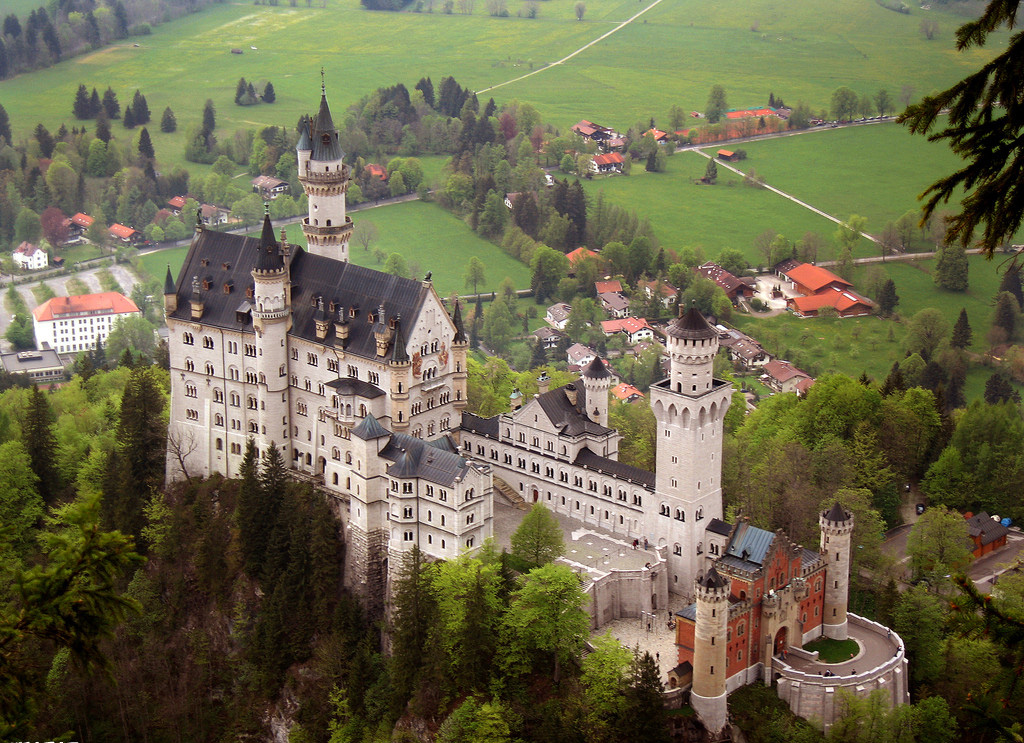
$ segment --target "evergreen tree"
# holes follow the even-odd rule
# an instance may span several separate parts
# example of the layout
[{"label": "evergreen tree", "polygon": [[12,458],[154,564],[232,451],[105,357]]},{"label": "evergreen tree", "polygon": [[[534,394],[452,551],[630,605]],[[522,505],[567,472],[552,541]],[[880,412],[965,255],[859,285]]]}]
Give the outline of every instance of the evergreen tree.
[{"label": "evergreen tree", "polygon": [[424,101],[431,109],[435,108],[435,98],[433,85],[429,77],[419,79],[421,80],[416,84],[415,89],[420,91],[423,95]]},{"label": "evergreen tree", "polygon": [[90,118],[98,116],[102,110],[102,104],[96,88],[93,88],[90,97]]},{"label": "evergreen tree", "polygon": [[238,476],[240,485],[237,503],[236,518],[239,529],[239,537],[243,563],[247,573],[254,577],[259,575],[266,546],[266,536],[263,522],[265,517],[262,506],[259,465],[259,461],[254,439],[249,436]]},{"label": "evergreen tree", "polygon": [[968,277],[969,265],[963,246],[958,243],[954,243],[941,248],[938,253],[935,271],[935,283],[940,287],[947,290],[962,292],[968,289],[969,281]]},{"label": "evergreen tree", "polygon": [[43,28],[42,37],[45,43],[54,63],[60,60],[62,52],[61,46],[55,29],[51,23],[47,22],[46,26]]},{"label": "evergreen tree", "polygon": [[108,121],[105,117],[98,119],[95,132],[96,138],[100,140],[105,144],[109,144],[112,137]]},{"label": "evergreen tree", "polygon": [[147,130],[144,126],[140,133],[138,145],[138,150],[140,157],[150,160],[155,159],[155,152],[149,135]]},{"label": "evergreen tree", "polygon": [[281,503],[285,500],[287,488],[287,473],[280,450],[272,441],[262,455],[262,466],[259,481],[259,491],[260,497],[259,508],[262,514],[258,526],[256,548],[263,547],[263,556],[257,559],[259,564],[255,574],[268,586],[280,574],[285,566],[282,557],[288,541],[291,526],[285,520],[279,517]]},{"label": "evergreen tree", "polygon": [[151,116],[145,96],[137,89],[134,94],[131,106],[135,117],[135,121],[137,125],[144,125],[150,121]]},{"label": "evergreen tree", "polygon": [[655,660],[647,650],[642,655],[636,654],[630,667],[630,683],[626,691],[626,703],[618,739],[624,743],[669,743],[670,739],[665,708],[662,699],[663,687]]},{"label": "evergreen tree", "polygon": [[0,38],[0,80],[4,79],[9,75],[10,67],[10,63],[6,46],[3,42],[2,38]]},{"label": "evergreen tree", "polygon": [[965,349],[970,346],[972,339],[972,330],[970,326],[967,313],[966,308],[962,308],[952,331],[951,346],[960,349]]},{"label": "evergreen tree", "polygon": [[4,107],[0,103],[0,144],[6,142],[7,146],[12,144],[12,138],[9,117]]},{"label": "evergreen tree", "polygon": [[103,96],[102,105],[108,119],[116,119],[120,118],[121,112],[121,108],[116,94],[112,88],[108,87]]},{"label": "evergreen tree", "polygon": [[204,136],[208,138],[214,131],[216,127],[215,114],[215,109],[212,99],[207,99],[203,109],[202,120],[202,127],[201,131]]},{"label": "evergreen tree", "polygon": [[244,96],[247,90],[247,85],[246,81],[244,77],[239,79],[239,80],[236,86],[236,90],[234,100],[235,104],[241,104],[242,97]]},{"label": "evergreen tree", "polygon": [[83,120],[91,118],[91,108],[88,90],[84,84],[79,84],[73,104],[73,115],[78,119]]},{"label": "evergreen tree", "polygon": [[961,365],[951,371],[949,383],[945,392],[945,399],[947,411],[951,411],[966,406],[966,399],[964,390],[965,384],[965,370]]},{"label": "evergreen tree", "polygon": [[1002,292],[997,296],[996,308],[993,323],[995,327],[1000,328],[1006,333],[1006,340],[1012,340],[1016,331],[1017,318],[1020,308],[1012,294],[1008,292]]},{"label": "evergreen tree", "polygon": [[880,314],[887,317],[892,314],[899,302],[899,298],[896,292],[895,282],[891,279],[887,279],[879,291],[877,299]]},{"label": "evergreen tree", "polygon": [[115,22],[115,35],[119,38],[125,38],[128,34],[128,20],[126,10],[121,0],[116,0],[113,7]]},{"label": "evergreen tree", "polygon": [[703,179],[703,181],[710,184],[714,184],[717,180],[718,172],[717,165],[714,159],[709,159]]},{"label": "evergreen tree", "polygon": [[22,439],[29,456],[29,465],[39,479],[39,493],[50,506],[55,503],[59,487],[59,478],[56,467],[57,442],[53,430],[55,416],[45,395],[39,390],[38,385],[33,385],[22,425]]},{"label": "evergreen tree", "polygon": [[52,154],[55,144],[51,134],[43,124],[38,123],[34,131],[34,136],[39,146],[41,156],[44,158],[50,158]]},{"label": "evergreen tree", "polygon": [[264,103],[273,104],[276,100],[276,93],[273,86],[269,80],[264,88],[262,99]]},{"label": "evergreen tree", "polygon": [[1022,291],[1022,287],[1020,275],[1020,266],[1011,263],[1005,272],[1001,281],[999,289],[1000,292],[1006,291],[1012,294],[1020,307],[1024,308],[1024,291]]},{"label": "evergreen tree", "polygon": [[898,362],[895,361],[880,391],[883,396],[889,396],[893,394],[905,391],[907,388],[903,375]]},{"label": "evergreen tree", "polygon": [[437,600],[432,588],[436,567],[426,559],[418,546],[414,545],[411,551],[407,553],[399,574],[395,582],[392,601],[393,608],[391,634],[392,647],[391,672],[397,704],[401,710],[412,694],[427,654],[428,639],[438,613]]},{"label": "evergreen tree", "polygon": [[177,126],[176,123],[176,119],[171,108],[167,106],[163,113],[161,121],[161,131],[165,133],[171,133],[175,131]]},{"label": "evergreen tree", "polygon": [[22,28],[19,19],[14,13],[10,13],[5,18],[3,24],[3,35],[16,39],[21,36]]},{"label": "evergreen tree", "polygon": [[530,363],[530,370],[545,365],[547,362],[547,358],[545,349],[542,341],[538,339],[533,345],[532,353]]},{"label": "evergreen tree", "polygon": [[136,120],[131,104],[125,107],[122,124],[127,129],[133,129],[136,125]]},{"label": "evergreen tree", "polygon": [[1007,402],[1020,403],[1021,399],[1019,393],[1013,386],[1011,382],[1004,372],[1000,371],[996,371],[989,378],[986,383],[984,393],[984,401],[990,404],[996,404],[1002,402]]}]

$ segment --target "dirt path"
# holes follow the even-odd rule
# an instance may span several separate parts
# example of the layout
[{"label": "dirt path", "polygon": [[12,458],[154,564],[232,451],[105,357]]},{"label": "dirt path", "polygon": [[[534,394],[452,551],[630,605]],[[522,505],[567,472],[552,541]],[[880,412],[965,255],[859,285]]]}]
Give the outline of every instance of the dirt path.
[{"label": "dirt path", "polygon": [[652,3],[628,19],[623,21],[607,32],[555,62],[528,73],[495,85],[474,92],[479,95],[525,79],[564,63],[620,30],[662,2],[662,0],[655,0]]}]

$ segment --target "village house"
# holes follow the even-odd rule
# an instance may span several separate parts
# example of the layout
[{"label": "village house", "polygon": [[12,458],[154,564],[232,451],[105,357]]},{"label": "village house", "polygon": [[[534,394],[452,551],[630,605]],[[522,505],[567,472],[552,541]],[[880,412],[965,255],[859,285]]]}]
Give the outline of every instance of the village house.
[{"label": "village house", "polygon": [[824,268],[807,263],[800,263],[790,259],[779,264],[774,268],[777,274],[789,281],[794,290],[805,296],[811,296],[829,288],[842,290],[852,288],[851,283]]},{"label": "village house", "polygon": [[540,327],[531,334],[541,345],[544,350],[550,350],[556,347],[564,335],[553,328],[545,327]]},{"label": "village house", "polygon": [[983,511],[977,514],[966,513],[964,516],[968,525],[968,531],[971,542],[971,550],[974,557],[979,558],[1002,547],[1006,544],[1009,529],[998,520],[992,517],[987,512]]},{"label": "village house", "polygon": [[642,291],[649,301],[656,293],[660,296],[662,305],[666,308],[670,308],[678,293],[678,289],[674,286],[666,281],[648,281],[640,278],[637,285],[638,290]]},{"label": "village house", "polygon": [[668,139],[668,135],[667,133],[656,128],[651,128],[641,136],[647,137],[647,134],[651,134],[656,142],[660,144],[666,142]]},{"label": "village house", "polygon": [[718,326],[721,347],[725,348],[730,361],[739,366],[744,370],[749,370],[763,366],[772,359],[771,354],[764,350],[756,340],[736,329],[727,329],[722,326]]},{"label": "village house", "polygon": [[564,303],[557,303],[547,308],[545,316],[545,321],[554,328],[558,330],[564,330],[567,322],[571,313],[571,305]]},{"label": "village house", "polygon": [[382,181],[387,181],[387,170],[382,166],[375,163],[371,163],[364,166],[362,173],[363,179],[376,178]]},{"label": "village house", "polygon": [[143,239],[143,234],[132,228],[118,223],[115,223],[108,228],[109,233],[115,238],[124,244],[129,245],[135,244]]},{"label": "village house", "polygon": [[173,215],[180,215],[186,201],[186,196],[178,195],[168,200],[167,205]]},{"label": "village house", "polygon": [[97,341],[105,342],[110,331],[119,318],[141,315],[140,310],[132,300],[117,292],[103,293],[51,298],[33,310],[34,331],[38,349],[50,348],[59,353],[73,353],[94,349]]},{"label": "village house", "polygon": [[613,292],[604,292],[596,295],[604,311],[613,318],[621,319],[627,317],[629,313],[630,303],[629,299],[621,293]]},{"label": "village house", "polygon": [[69,230],[69,234],[76,236],[82,236],[93,223],[94,219],[86,214],[79,212],[70,218]]},{"label": "village house", "polygon": [[581,120],[580,122],[572,126],[571,130],[583,138],[598,144],[599,146],[611,139],[617,137],[617,133],[611,129],[591,122],[586,120]]},{"label": "village house", "polygon": [[627,383],[623,382],[611,388],[611,395],[621,403],[629,404],[638,402],[644,399],[643,393],[636,387]]},{"label": "village house", "polygon": [[717,158],[722,161],[728,162],[732,162],[738,159],[735,152],[730,150],[724,149],[719,149],[716,154]]},{"label": "village house", "polygon": [[805,318],[818,316],[822,308],[829,307],[834,308],[840,317],[852,317],[870,315],[875,305],[871,300],[850,289],[842,290],[831,286],[812,296],[803,296],[787,298],[787,306],[796,316]]},{"label": "village house", "polygon": [[586,258],[596,258],[599,254],[594,251],[581,246],[566,254],[570,264],[570,276],[572,273],[572,269],[577,262]]},{"label": "village house", "polygon": [[214,205],[206,204],[202,204],[200,207],[201,218],[204,225],[208,226],[226,224],[228,221],[228,210]]},{"label": "village house", "polygon": [[618,280],[606,280],[595,282],[595,294],[610,293],[623,293],[622,283]]},{"label": "village house", "polygon": [[623,166],[624,160],[623,156],[617,152],[612,152],[604,154],[596,155],[590,160],[590,168],[593,173],[599,174],[616,173],[621,172]]},{"label": "village house", "polygon": [[272,176],[266,175],[261,175],[251,180],[253,192],[259,194],[264,201],[272,200],[283,194],[287,194],[290,188],[288,182]]},{"label": "village house", "polygon": [[764,373],[762,377],[769,387],[779,393],[799,392],[798,387],[803,381],[812,381],[812,377],[796,367],[789,361],[781,360],[772,360],[762,365]]},{"label": "village house", "polygon": [[13,252],[13,260],[16,265],[23,270],[39,270],[47,267],[48,263],[48,257],[46,252],[36,245],[35,245],[24,240]]},{"label": "village house", "polygon": [[628,317],[624,318],[602,321],[602,330],[607,337],[620,333],[625,334],[631,345],[647,340],[653,339],[653,329],[644,318]]},{"label": "village house", "polygon": [[722,289],[733,304],[737,304],[739,300],[752,297],[755,292],[755,283],[754,278],[740,279],[714,262],[708,262],[696,267],[692,270],[699,275],[710,280]]},{"label": "village house", "polygon": [[590,364],[597,355],[593,350],[579,343],[575,343],[567,349],[566,354],[567,364],[571,367],[584,367]]}]

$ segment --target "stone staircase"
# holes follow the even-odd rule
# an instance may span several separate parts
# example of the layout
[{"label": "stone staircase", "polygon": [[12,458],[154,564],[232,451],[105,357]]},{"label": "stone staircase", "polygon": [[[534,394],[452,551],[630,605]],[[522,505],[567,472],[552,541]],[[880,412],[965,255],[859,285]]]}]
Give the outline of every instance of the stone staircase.
[{"label": "stone staircase", "polygon": [[524,511],[529,510],[529,506],[521,495],[510,485],[499,477],[493,476],[493,486],[495,491],[502,495],[507,502],[514,507]]}]

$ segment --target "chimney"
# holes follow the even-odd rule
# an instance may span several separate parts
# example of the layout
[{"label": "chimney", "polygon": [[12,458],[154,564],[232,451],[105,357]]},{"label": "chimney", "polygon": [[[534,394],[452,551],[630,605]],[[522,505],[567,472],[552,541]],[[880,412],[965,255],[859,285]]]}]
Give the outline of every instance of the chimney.
[{"label": "chimney", "polygon": [[572,406],[576,407],[578,402],[578,396],[577,389],[575,384],[569,384],[564,387],[565,394],[568,400]]}]

